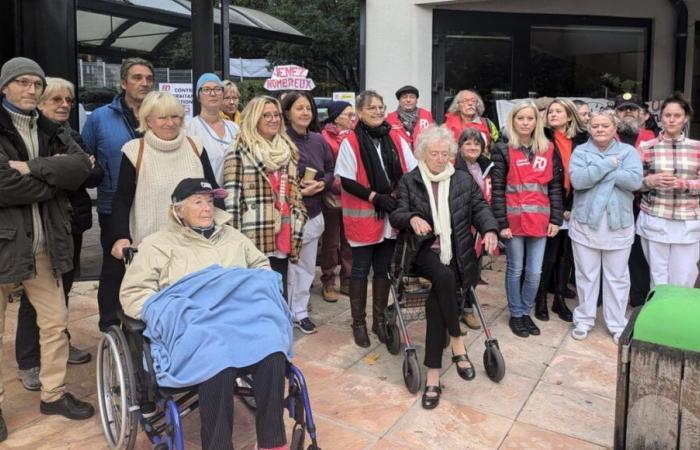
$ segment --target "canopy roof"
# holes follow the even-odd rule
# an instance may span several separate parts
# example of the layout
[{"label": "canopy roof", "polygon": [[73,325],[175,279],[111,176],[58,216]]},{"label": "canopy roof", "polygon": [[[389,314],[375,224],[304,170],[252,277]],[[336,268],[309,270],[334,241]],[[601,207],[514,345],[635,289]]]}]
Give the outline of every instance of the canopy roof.
[{"label": "canopy roof", "polygon": [[[188,0],[78,0],[77,23],[78,52],[99,55],[109,55],[136,54],[151,55],[158,52],[163,45],[178,34],[191,28],[191,6]],[[312,40],[284,21],[263,12],[243,7],[229,6],[230,33],[235,34],[293,43],[310,44]],[[215,8],[213,17],[215,25],[220,25],[221,11]]]}]

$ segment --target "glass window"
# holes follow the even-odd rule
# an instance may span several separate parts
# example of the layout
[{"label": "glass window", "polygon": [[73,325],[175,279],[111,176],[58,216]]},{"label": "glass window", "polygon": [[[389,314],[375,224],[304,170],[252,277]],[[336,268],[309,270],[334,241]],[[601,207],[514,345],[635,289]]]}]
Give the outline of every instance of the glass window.
[{"label": "glass window", "polygon": [[563,26],[532,26],[531,31],[530,68],[530,91],[535,91],[538,96],[581,96],[610,98],[622,92],[632,92],[644,96],[644,85],[648,54],[646,50],[647,38],[647,28],[565,25]]},{"label": "glass window", "polygon": [[462,35],[447,35],[445,43],[445,112],[449,107],[452,99],[457,92],[463,89],[475,89],[482,97],[486,107],[486,116],[495,117],[495,106],[493,100],[501,98],[510,98],[512,78],[512,39],[510,35],[492,32],[481,32]]}]

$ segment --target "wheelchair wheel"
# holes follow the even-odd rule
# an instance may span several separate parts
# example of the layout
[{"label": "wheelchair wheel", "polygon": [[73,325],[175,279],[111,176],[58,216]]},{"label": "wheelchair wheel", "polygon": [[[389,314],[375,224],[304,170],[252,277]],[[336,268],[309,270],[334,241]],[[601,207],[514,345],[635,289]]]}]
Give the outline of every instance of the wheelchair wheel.
[{"label": "wheelchair wheel", "polygon": [[131,450],[134,446],[138,430],[138,423],[137,412],[130,410],[134,406],[135,392],[135,384],[133,367],[126,338],[120,328],[113,326],[104,334],[98,347],[96,368],[98,404],[103,432],[110,448],[114,450],[121,449]]},{"label": "wheelchair wheel", "polygon": [[184,450],[184,441],[182,424],[180,414],[177,403],[172,399],[168,399],[165,404],[165,417],[167,440],[168,448],[171,450]]},{"label": "wheelchair wheel", "polygon": [[401,348],[400,331],[398,326],[395,321],[394,323],[386,322],[386,334],[387,338],[385,343],[389,352],[394,355],[398,354]]},{"label": "wheelchair wheel", "polygon": [[420,390],[421,378],[420,368],[417,355],[414,350],[410,351],[407,351],[403,362],[403,376],[405,384],[409,392],[414,394]]},{"label": "wheelchair wheel", "polygon": [[[241,388],[246,390],[250,389],[252,394],[253,385],[253,381],[252,376],[248,375],[244,375],[246,376],[236,378],[235,382],[238,388]],[[238,396],[244,404],[253,411],[257,409],[255,398],[253,395],[244,395],[242,394]]]},{"label": "wheelchair wheel", "polygon": [[289,449],[292,450],[304,450],[305,430],[303,426],[297,423],[294,427],[292,434],[291,441]]},{"label": "wheelchair wheel", "polygon": [[486,340],[486,348],[484,352],[483,359],[485,370],[489,379],[495,382],[500,382],[503,378],[505,374],[505,362],[496,340]]}]

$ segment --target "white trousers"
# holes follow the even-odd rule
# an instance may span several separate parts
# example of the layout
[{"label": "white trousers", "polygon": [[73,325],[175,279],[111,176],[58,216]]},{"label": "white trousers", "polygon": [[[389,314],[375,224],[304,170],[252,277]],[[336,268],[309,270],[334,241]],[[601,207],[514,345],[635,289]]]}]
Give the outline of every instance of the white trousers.
[{"label": "white trousers", "polygon": [[295,321],[299,321],[309,316],[308,315],[307,309],[310,296],[310,288],[315,276],[315,269],[318,246],[318,242],[324,230],[324,221],[323,214],[319,214],[315,217],[308,220],[304,227],[300,255],[298,262],[289,264],[288,273],[288,297],[291,312]]},{"label": "white trousers", "polygon": [[603,274],[603,315],[608,329],[613,335],[623,331],[627,323],[625,313],[629,297],[630,281],[628,262],[631,247],[619,250],[603,250],[591,248],[578,243],[572,242],[579,305],[575,309],[573,313],[573,322],[576,327],[588,331],[593,328],[597,311],[597,302],[599,294],[601,267]]},{"label": "white trousers", "polygon": [[700,242],[689,244],[673,244],[651,241],[641,236],[641,243],[644,254],[649,264],[650,270],[651,286],[652,290],[656,285],[669,284],[684,286],[689,287],[694,287],[698,274],[697,262],[700,257]]}]

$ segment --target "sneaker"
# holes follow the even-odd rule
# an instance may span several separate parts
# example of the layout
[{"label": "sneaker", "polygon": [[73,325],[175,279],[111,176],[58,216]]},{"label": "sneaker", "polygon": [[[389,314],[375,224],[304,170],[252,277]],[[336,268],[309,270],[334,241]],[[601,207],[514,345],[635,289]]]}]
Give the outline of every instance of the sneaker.
[{"label": "sneaker", "polygon": [[21,382],[24,388],[30,391],[39,391],[41,388],[41,383],[39,377],[40,368],[39,366],[24,370],[20,369],[17,370],[17,377]]},{"label": "sneaker", "polygon": [[509,320],[509,326],[511,330],[516,336],[525,338],[529,336],[529,332],[523,321],[523,317],[511,317]]},{"label": "sneaker", "polygon": [[540,330],[532,320],[530,316],[528,315],[524,315],[523,317],[522,315],[522,320],[530,335],[536,335],[534,336],[540,335]]},{"label": "sneaker", "polygon": [[6,440],[8,436],[8,432],[6,424],[3,417],[2,416],[2,412],[0,409],[0,442],[2,442]]},{"label": "sneaker", "polygon": [[479,319],[476,315],[474,311],[465,312],[462,316],[462,320],[468,327],[472,329],[477,330],[481,328],[481,324]]},{"label": "sneaker", "polygon": [[338,301],[338,295],[334,285],[329,283],[324,285],[322,291],[322,296],[325,301],[330,303],[334,303]]},{"label": "sneaker", "polygon": [[295,322],[294,325],[302,332],[306,334],[312,334],[317,332],[317,327],[308,317]]},{"label": "sneaker", "polygon": [[616,344],[614,345],[619,345],[619,340],[621,336],[621,333],[615,333],[613,336],[613,342]]},{"label": "sneaker", "polygon": [[78,400],[71,393],[64,393],[60,399],[52,402],[47,402],[41,401],[40,406],[40,413],[47,415],[61,415],[69,419],[76,420],[83,420],[88,419],[93,416],[95,411],[93,406],[89,403]]},{"label": "sneaker", "polygon": [[68,364],[72,364],[76,365],[88,363],[91,359],[91,355],[88,351],[82,350],[77,348],[72,345],[69,345],[69,351]]}]

